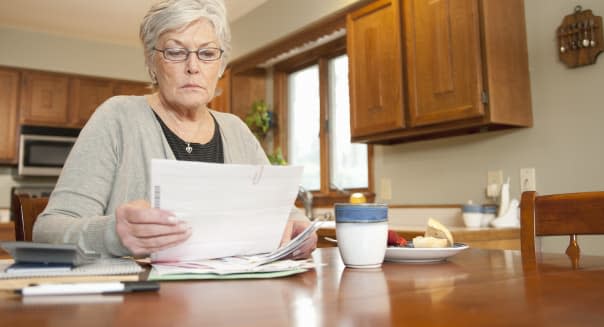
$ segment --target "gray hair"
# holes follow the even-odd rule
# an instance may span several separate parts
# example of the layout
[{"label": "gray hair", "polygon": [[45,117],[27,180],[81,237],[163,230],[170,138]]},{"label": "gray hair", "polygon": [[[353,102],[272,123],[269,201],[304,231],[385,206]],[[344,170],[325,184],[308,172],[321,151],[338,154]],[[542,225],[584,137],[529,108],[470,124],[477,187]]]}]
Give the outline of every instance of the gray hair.
[{"label": "gray hair", "polygon": [[231,51],[231,36],[227,16],[226,8],[223,0],[162,0],[151,7],[143,19],[140,26],[139,36],[143,45],[145,57],[145,64],[153,84],[158,84],[152,70],[153,60],[156,51],[153,50],[160,36],[166,32],[176,30],[200,19],[207,19],[214,27],[216,35],[220,43],[220,47],[224,50],[220,70],[220,76],[224,73]]}]

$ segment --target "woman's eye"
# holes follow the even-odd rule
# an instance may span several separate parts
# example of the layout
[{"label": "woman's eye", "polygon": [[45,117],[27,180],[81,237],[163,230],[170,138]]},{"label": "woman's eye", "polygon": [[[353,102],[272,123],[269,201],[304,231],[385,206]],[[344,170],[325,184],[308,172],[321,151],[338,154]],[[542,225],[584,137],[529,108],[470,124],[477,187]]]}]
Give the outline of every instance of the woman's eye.
[{"label": "woman's eye", "polygon": [[169,48],[165,50],[166,54],[171,57],[180,58],[184,57],[187,55],[187,51],[184,49],[173,48]]},{"label": "woman's eye", "polygon": [[199,58],[203,60],[206,59],[208,59],[213,60],[211,59],[216,59],[218,52],[218,50],[214,49],[200,49],[198,53]]}]

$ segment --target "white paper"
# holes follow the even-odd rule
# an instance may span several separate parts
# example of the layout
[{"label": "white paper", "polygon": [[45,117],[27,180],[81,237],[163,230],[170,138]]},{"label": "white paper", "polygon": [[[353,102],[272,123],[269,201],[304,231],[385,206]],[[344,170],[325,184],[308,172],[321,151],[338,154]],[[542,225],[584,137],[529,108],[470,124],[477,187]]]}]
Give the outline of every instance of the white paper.
[{"label": "white paper", "polygon": [[154,273],[158,275],[185,274],[206,274],[208,273],[222,275],[242,273],[272,272],[314,268],[314,263],[310,260],[279,260],[263,265],[259,265],[248,257],[229,257],[220,259],[203,260],[184,264],[177,263],[173,264],[153,264]]},{"label": "white paper", "polygon": [[219,164],[157,159],[153,159],[151,166],[151,186],[152,206],[173,212],[177,218],[187,221],[193,228],[193,235],[184,244],[152,254],[151,259],[155,262],[191,261],[240,255],[250,255],[271,252],[277,249],[298,191],[303,167],[289,166]]}]

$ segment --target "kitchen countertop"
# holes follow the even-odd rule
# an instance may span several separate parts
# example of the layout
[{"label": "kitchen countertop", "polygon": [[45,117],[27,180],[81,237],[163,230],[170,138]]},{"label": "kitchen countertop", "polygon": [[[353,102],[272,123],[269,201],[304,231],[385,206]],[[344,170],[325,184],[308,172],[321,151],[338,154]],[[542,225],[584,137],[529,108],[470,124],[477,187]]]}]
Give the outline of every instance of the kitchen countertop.
[{"label": "kitchen countertop", "polygon": [[[498,228],[492,228],[488,227],[482,228],[470,228],[459,226],[447,226],[453,236],[455,242],[465,243],[473,247],[479,248],[502,249],[520,249],[520,227]],[[401,236],[408,240],[416,236],[423,235],[426,228],[426,225],[412,225],[390,224],[388,229],[396,231]],[[319,238],[318,247],[325,247],[334,246],[335,243],[325,240],[325,237],[336,238],[335,225],[335,221],[326,221],[321,226],[317,232]]]}]

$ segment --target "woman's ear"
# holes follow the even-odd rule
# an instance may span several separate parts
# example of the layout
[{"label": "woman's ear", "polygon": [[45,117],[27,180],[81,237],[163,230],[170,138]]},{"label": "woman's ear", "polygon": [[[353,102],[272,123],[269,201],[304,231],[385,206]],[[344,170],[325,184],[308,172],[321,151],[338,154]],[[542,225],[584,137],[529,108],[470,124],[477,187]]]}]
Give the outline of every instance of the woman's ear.
[{"label": "woman's ear", "polygon": [[157,84],[157,80],[156,75],[154,71],[150,70],[150,76],[152,84],[156,85]]}]

